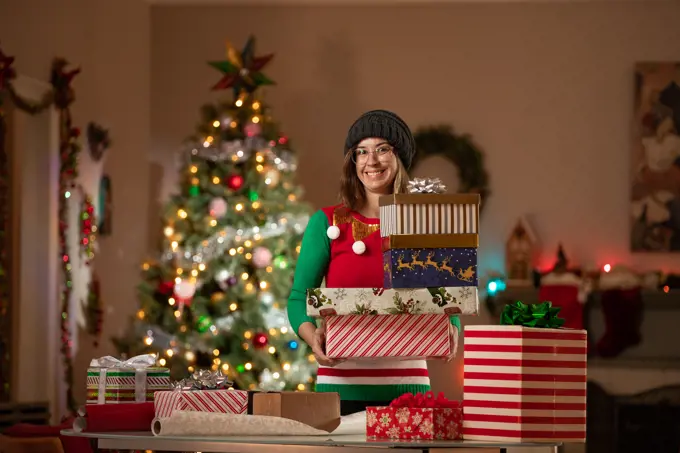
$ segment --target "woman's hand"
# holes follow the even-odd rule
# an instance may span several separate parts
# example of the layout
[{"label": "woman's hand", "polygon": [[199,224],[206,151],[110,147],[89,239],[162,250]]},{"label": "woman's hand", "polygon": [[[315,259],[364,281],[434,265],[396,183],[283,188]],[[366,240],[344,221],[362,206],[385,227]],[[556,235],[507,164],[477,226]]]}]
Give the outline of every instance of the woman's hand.
[{"label": "woman's hand", "polygon": [[446,362],[449,362],[453,360],[457,354],[457,352],[459,341],[459,334],[458,327],[450,324],[450,330],[452,349],[450,354],[446,358]]},{"label": "woman's hand", "polygon": [[458,329],[455,325],[450,325],[449,332],[451,344],[451,351],[448,356],[440,357],[435,357],[429,358],[435,360],[442,360],[446,362],[451,362],[456,356],[458,347],[459,339],[459,334]]},{"label": "woman's hand", "polygon": [[325,354],[325,335],[326,331],[325,326],[325,322],[322,317],[321,324],[318,328],[311,323],[307,322],[302,324],[299,329],[299,334],[303,339],[311,348],[316,360],[320,365],[330,367],[334,366],[343,361],[343,360],[329,358]]}]

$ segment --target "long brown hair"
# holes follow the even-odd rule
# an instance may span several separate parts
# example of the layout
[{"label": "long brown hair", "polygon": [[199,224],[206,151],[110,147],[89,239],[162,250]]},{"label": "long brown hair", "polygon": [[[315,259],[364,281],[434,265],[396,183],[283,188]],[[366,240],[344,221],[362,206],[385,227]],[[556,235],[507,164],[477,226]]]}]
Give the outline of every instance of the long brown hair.
[{"label": "long brown hair", "polygon": [[[366,195],[364,186],[357,175],[356,163],[352,160],[353,150],[349,150],[345,155],[340,181],[340,189],[339,198],[343,205],[353,211],[356,211],[362,207],[366,200]],[[408,173],[401,160],[397,156],[394,152],[397,163],[397,171],[393,186],[392,193],[403,193],[407,192],[408,182],[409,178]]]}]

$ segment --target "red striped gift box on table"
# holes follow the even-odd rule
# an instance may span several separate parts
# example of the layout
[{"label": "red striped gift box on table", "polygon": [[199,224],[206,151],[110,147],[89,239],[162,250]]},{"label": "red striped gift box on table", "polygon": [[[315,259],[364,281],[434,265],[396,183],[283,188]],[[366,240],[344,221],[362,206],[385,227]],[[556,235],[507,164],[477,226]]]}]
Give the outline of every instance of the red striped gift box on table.
[{"label": "red striped gift box on table", "polygon": [[575,443],[585,443],[586,432],[587,334],[585,330],[530,328],[519,326],[464,326],[464,400],[463,435],[466,440],[542,442],[555,441]]},{"label": "red striped gift box on table", "polygon": [[248,403],[248,392],[237,390],[225,390],[220,389],[216,390],[163,391],[156,392],[154,401],[156,418],[163,418],[170,417],[175,410],[186,411],[243,414],[247,413]]},{"label": "red striped gift box on table", "polygon": [[396,315],[348,315],[330,316],[326,318],[326,355],[332,358],[369,358],[387,357],[410,358],[443,357],[448,356],[452,348],[449,330],[451,328],[449,316],[445,314],[400,314]]}]

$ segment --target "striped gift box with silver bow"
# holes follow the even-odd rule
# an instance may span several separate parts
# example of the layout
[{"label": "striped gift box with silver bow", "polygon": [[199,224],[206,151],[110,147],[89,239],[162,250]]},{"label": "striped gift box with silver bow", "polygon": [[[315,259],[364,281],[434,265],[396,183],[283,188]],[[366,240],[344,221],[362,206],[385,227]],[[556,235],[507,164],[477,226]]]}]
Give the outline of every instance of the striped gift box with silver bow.
[{"label": "striped gift box with silver bow", "polygon": [[248,407],[248,391],[215,389],[216,390],[165,391],[156,393],[154,404],[156,418],[163,418],[170,417],[174,411],[191,411],[221,413],[242,414],[246,414]]},{"label": "striped gift box with silver bow", "polygon": [[479,234],[479,216],[480,196],[476,194],[394,194],[380,197],[380,229],[382,238],[392,235],[429,234]]},{"label": "striped gift box with silver bow", "polygon": [[87,404],[100,404],[153,401],[155,392],[159,390],[167,390],[170,386],[169,368],[151,367],[137,370],[129,368],[110,368],[92,367],[87,369]]}]

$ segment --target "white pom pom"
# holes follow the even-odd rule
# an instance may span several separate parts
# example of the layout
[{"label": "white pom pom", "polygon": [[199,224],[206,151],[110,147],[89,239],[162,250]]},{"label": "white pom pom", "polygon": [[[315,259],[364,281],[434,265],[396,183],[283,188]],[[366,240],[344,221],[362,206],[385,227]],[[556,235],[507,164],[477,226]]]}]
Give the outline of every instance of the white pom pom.
[{"label": "white pom pom", "polygon": [[328,227],[327,232],[327,236],[332,240],[333,240],[337,239],[340,235],[340,230],[338,226],[334,225]]},{"label": "white pom pom", "polygon": [[353,243],[352,248],[355,254],[361,255],[362,254],[366,251],[366,246],[364,242],[362,241],[357,241]]}]

